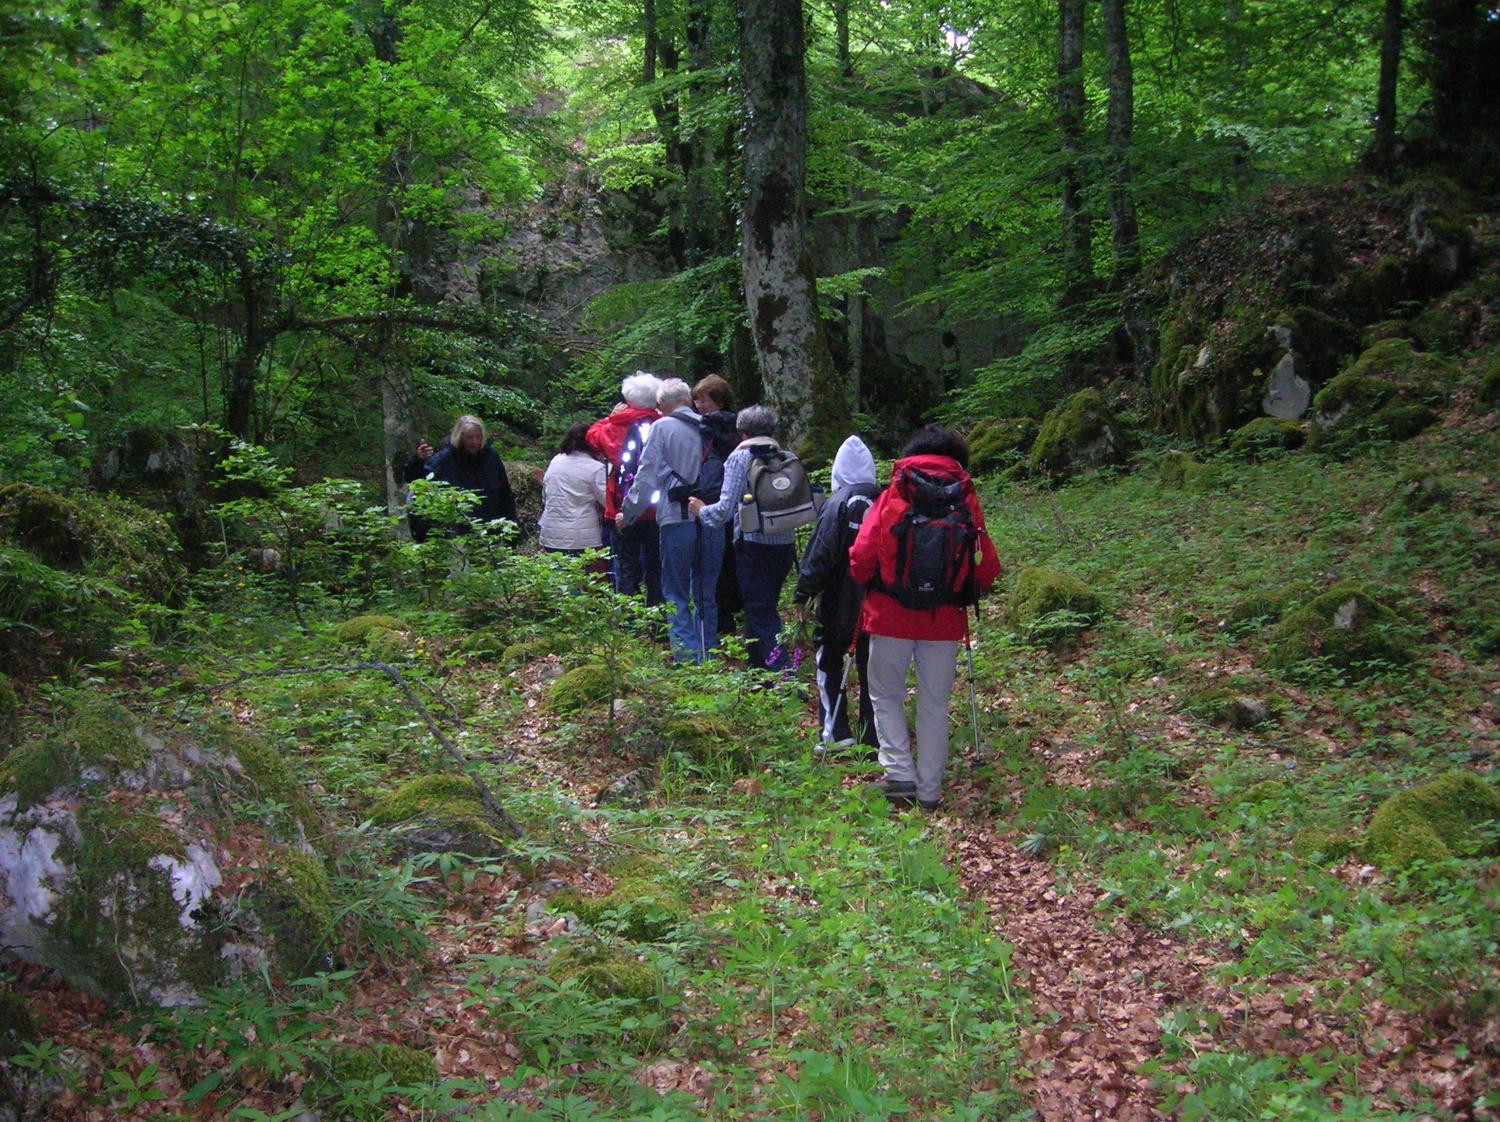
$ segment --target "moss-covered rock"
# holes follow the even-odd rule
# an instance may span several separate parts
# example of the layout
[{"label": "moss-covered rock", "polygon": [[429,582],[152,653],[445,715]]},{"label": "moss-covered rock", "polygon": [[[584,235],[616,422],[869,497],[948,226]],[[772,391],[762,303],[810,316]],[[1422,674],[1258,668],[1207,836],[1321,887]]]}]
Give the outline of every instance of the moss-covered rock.
[{"label": "moss-covered rock", "polygon": [[691,914],[689,902],[680,889],[665,880],[639,875],[619,877],[612,892],[598,897],[583,896],[569,890],[556,894],[549,902],[549,908],[559,912],[573,912],[585,925],[594,926],[606,923],[623,936],[634,941],[649,942],[669,937]]},{"label": "moss-covered rock", "polygon": [[1075,394],[1052,410],[1044,420],[1025,462],[1029,471],[1052,478],[1060,478],[1096,471],[1103,467],[1123,463],[1130,449],[1125,431],[1097,389],[1086,389]]},{"label": "moss-covered rock", "polygon": [[1172,489],[1195,490],[1207,485],[1215,477],[1212,469],[1196,460],[1187,452],[1173,449],[1163,454],[1157,459],[1157,475],[1162,484]]},{"label": "moss-covered rock", "polygon": [[1269,647],[1269,665],[1284,673],[1295,672],[1314,659],[1345,671],[1357,674],[1408,662],[1412,654],[1411,629],[1398,615],[1362,586],[1347,582],[1330,589],[1285,616],[1272,635]]},{"label": "moss-covered rock", "polygon": [[549,963],[547,973],[555,981],[575,980],[583,991],[598,999],[623,998],[638,1001],[656,1001],[662,992],[662,977],[656,969],[623,950],[594,939],[581,938],[571,940],[556,953]]},{"label": "moss-covered rock", "polygon": [[18,695],[9,676],[0,672],[0,757],[2,759],[9,746],[15,744],[20,738],[20,723],[21,709]]},{"label": "moss-covered rock", "polygon": [[478,788],[469,777],[451,774],[434,774],[409,781],[381,798],[370,811],[370,819],[376,826],[399,827],[394,834],[402,848],[412,852],[461,852],[476,856],[495,856],[504,852],[503,835],[483,804]]},{"label": "moss-covered rock", "polygon": [[403,633],[407,632],[407,625],[399,619],[389,615],[372,614],[353,617],[338,625],[333,632],[339,641],[349,646],[362,647],[371,633],[377,631]]},{"label": "moss-covered rock", "polygon": [[1102,615],[1102,602],[1096,591],[1079,579],[1053,569],[1035,567],[1022,570],[1016,577],[1008,602],[1008,617],[1014,628],[1031,642],[1049,643],[1075,636],[1093,626]]},{"label": "moss-covered rock", "polygon": [[1306,439],[1306,434],[1297,422],[1270,417],[1260,417],[1234,431],[1230,438],[1230,451],[1235,455],[1251,459],[1260,459],[1268,454],[1300,448]]},{"label": "moss-covered rock", "polygon": [[1412,334],[1411,326],[1407,321],[1391,319],[1367,325],[1360,332],[1360,346],[1361,352],[1383,341],[1401,338],[1410,339]]},{"label": "moss-covered rock", "polygon": [[611,700],[620,684],[604,663],[591,662],[577,667],[563,674],[552,683],[546,701],[546,708],[553,713],[564,714],[575,713],[592,705],[600,705]]},{"label": "moss-covered rock", "polygon": [[1376,439],[1407,439],[1431,425],[1437,418],[1435,407],[1447,396],[1456,375],[1451,365],[1434,355],[1417,353],[1406,339],[1388,339],[1369,348],[1350,367],[1323,388],[1314,399],[1311,445],[1321,449],[1338,450]]},{"label": "moss-covered rock", "polygon": [[[140,727],[129,712],[103,698],[83,696],[51,737],[21,746],[0,767],[0,941],[20,949],[21,957],[53,967],[73,985],[119,1004],[197,1002],[204,990],[246,975],[301,975],[311,965],[326,965],[332,909],[326,873],[318,857],[300,848],[304,826],[287,818],[276,828],[261,814],[236,821],[233,808],[265,796],[249,775],[258,769],[216,745],[165,741]],[[285,775],[276,785],[291,806],[306,798]]]},{"label": "moss-covered rock", "polygon": [[1335,863],[1352,855],[1359,846],[1359,838],[1350,830],[1324,826],[1311,826],[1300,830],[1293,836],[1291,849],[1294,855],[1304,860],[1320,859],[1326,863]]},{"label": "moss-covered rock", "polygon": [[1368,856],[1386,868],[1401,869],[1418,860],[1436,861],[1456,857],[1462,858],[1496,854],[1500,848],[1482,829],[1500,821],[1500,792],[1467,771],[1452,771],[1422,785],[1393,795],[1378,807],[1365,834],[1365,850]]},{"label": "moss-covered rock", "polygon": [[972,474],[977,475],[1012,466],[1032,444],[1038,434],[1038,424],[1030,418],[1005,417],[979,422],[970,429],[966,437],[970,451],[969,467]]},{"label": "moss-covered rock", "polygon": [[512,629],[504,623],[495,623],[469,631],[458,640],[457,647],[459,651],[473,658],[490,659],[500,655],[512,644]]},{"label": "moss-covered rock", "polygon": [[522,461],[510,461],[506,463],[507,474],[512,486],[520,526],[536,528],[543,509],[542,482],[546,466]]},{"label": "moss-covered rock", "polygon": [[1261,315],[1217,322],[1195,348],[1189,348],[1181,365],[1157,368],[1152,381],[1158,401],[1157,420],[1163,427],[1201,443],[1220,436],[1259,415],[1267,384],[1267,373],[1284,354],[1269,318]]},{"label": "moss-covered rock", "polygon": [[0,766],[0,794],[15,794],[22,810],[34,805],[55,790],[71,784],[82,784],[95,788],[118,784],[139,788],[145,781],[144,770],[150,755],[150,745],[140,736],[135,718],[119,704],[107,698],[81,693],[70,697],[71,712],[51,736],[27,742],[8,754]]}]

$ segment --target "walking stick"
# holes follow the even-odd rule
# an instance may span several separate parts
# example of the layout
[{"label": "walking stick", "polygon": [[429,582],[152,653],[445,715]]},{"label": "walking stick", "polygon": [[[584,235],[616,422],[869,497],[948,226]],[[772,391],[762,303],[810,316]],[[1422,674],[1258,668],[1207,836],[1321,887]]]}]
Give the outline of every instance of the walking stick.
[{"label": "walking stick", "polygon": [[982,763],[974,663],[967,610],[964,617],[965,623],[965,648],[967,660],[967,673],[974,743],[974,755],[970,770],[978,770]]}]

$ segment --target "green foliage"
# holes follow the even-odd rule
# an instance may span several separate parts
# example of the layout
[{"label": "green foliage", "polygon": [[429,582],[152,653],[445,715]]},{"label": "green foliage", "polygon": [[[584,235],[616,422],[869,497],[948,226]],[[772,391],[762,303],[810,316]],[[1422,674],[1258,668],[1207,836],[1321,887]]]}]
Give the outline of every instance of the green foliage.
[{"label": "green foliage", "polygon": [[1298,449],[1306,441],[1306,435],[1301,426],[1295,422],[1271,417],[1260,417],[1237,429],[1230,436],[1229,450],[1232,454],[1251,459],[1261,458],[1282,451]]}]

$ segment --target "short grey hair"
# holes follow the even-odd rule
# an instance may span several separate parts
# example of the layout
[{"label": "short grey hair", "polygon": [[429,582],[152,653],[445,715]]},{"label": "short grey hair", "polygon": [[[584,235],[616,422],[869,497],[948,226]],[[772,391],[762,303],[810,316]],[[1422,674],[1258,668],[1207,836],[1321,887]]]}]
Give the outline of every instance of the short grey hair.
[{"label": "short grey hair", "polygon": [[692,399],[691,389],[685,381],[675,378],[671,378],[662,382],[657,391],[655,403],[658,410],[665,413],[690,404]]},{"label": "short grey hair", "polygon": [[662,382],[656,375],[640,370],[622,380],[621,387],[621,396],[628,405],[638,408],[653,409],[657,407],[657,395]]},{"label": "short grey hair", "polygon": [[755,404],[747,406],[739,411],[736,418],[736,429],[745,436],[767,436],[774,437],[777,422],[774,412],[767,406]]}]

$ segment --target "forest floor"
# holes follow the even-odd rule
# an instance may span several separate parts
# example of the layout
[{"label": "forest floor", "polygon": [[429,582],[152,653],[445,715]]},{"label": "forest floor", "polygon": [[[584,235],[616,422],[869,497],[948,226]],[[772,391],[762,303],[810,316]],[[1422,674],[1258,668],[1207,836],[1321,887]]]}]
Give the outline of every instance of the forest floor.
[{"label": "forest floor", "polygon": [[[1387,797],[1459,768],[1483,777],[1500,758],[1500,669],[1488,631],[1500,596],[1498,419],[1459,413],[1419,439],[1342,460],[1292,453],[1259,462],[1212,461],[1194,485],[1171,484],[1150,467],[1053,491],[1013,483],[983,488],[990,529],[1011,571],[976,625],[973,724],[963,675],[954,694],[954,748],[943,809],[894,811],[864,787],[879,769],[858,759],[815,760],[812,708],[804,680],[769,688],[744,670],[667,668],[620,605],[560,595],[557,562],[520,554],[456,587],[441,564],[429,604],[403,604],[398,662],[526,832],[503,860],[400,856],[401,833],[365,821],[381,794],[454,765],[380,675],[243,679],[239,666],[341,666],[351,657],[333,605],[305,629],[286,626],[273,576],[249,574],[213,623],[216,658],[159,644],[123,657],[106,682],[150,720],[184,736],[212,709],[267,737],[299,771],[332,823],[340,919],[337,968],[284,987],[226,990],[204,1009],[120,1014],[33,967],[13,968],[13,983],[39,1024],[24,1060],[62,1082],[46,1118],[241,1120],[447,1118],[462,1110],[481,1122],[740,1119],[1159,1119],[1479,1122],[1500,1110],[1500,861],[1483,855],[1388,867],[1366,846],[1364,826]],[[1322,661],[1276,664],[1277,615],[1332,582],[1358,582],[1391,607],[1411,645],[1399,660],[1341,669]],[[1022,559],[1068,572],[1098,589],[1104,608],[1085,625],[1040,635],[1015,622],[1007,588]],[[399,1044],[427,1074],[350,1068],[350,1052]],[[578,947],[615,955],[602,990],[558,971]],[[607,691],[560,699],[616,656],[625,658]],[[1260,702],[1254,721],[1225,719],[1225,696]],[[1247,598],[1258,605],[1247,624],[1228,626]]]}]

